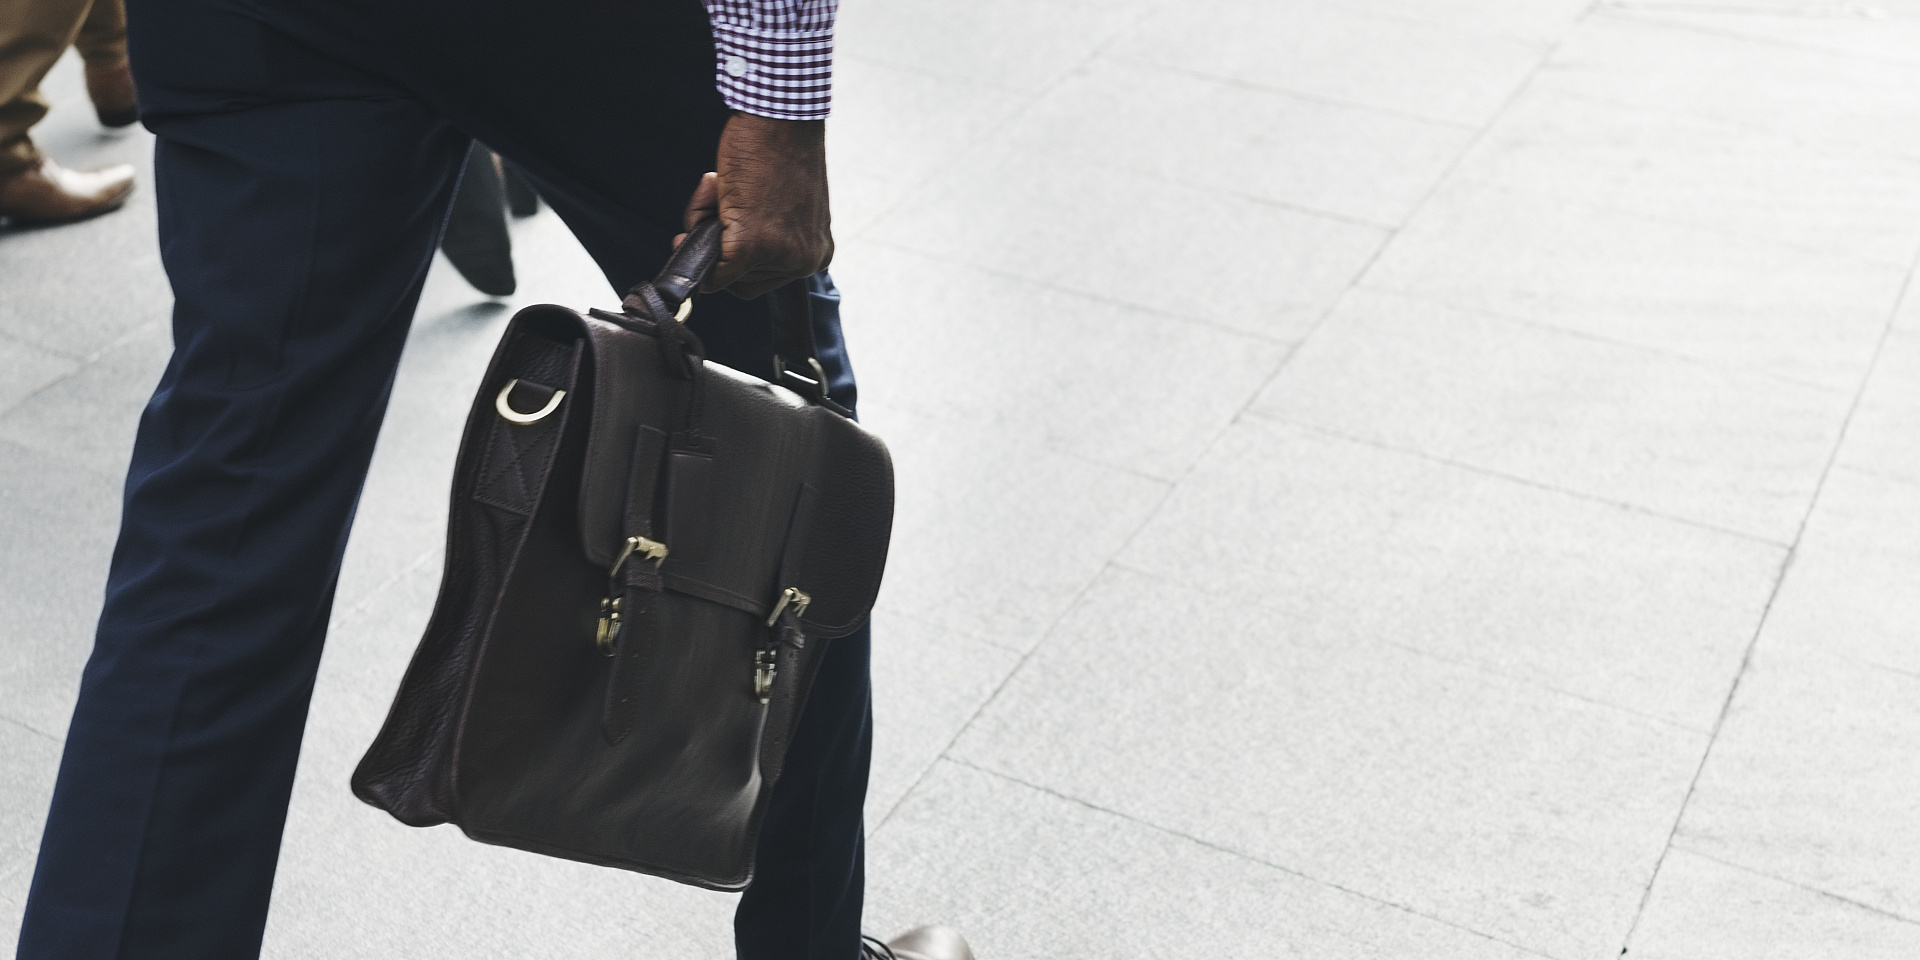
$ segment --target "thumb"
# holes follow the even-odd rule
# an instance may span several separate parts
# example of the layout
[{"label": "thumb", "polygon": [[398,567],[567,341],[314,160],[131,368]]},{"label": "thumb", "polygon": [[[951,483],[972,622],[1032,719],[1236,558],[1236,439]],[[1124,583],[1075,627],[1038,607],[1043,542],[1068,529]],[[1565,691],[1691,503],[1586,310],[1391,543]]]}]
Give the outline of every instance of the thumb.
[{"label": "thumb", "polygon": [[703,175],[689,200],[683,219],[683,229],[690,230],[699,223],[718,215],[720,197],[718,175],[714,172],[708,172]]}]

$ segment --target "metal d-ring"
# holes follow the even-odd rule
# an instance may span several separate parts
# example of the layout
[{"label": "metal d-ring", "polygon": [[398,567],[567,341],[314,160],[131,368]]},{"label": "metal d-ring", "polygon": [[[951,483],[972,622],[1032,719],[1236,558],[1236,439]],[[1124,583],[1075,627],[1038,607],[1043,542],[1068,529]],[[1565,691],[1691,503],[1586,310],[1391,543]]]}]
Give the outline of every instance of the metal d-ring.
[{"label": "metal d-ring", "polygon": [[565,390],[556,389],[545,405],[539,410],[530,414],[524,414],[515,410],[509,405],[508,398],[511,391],[520,381],[515,379],[508,382],[497,395],[495,406],[500,416],[510,422],[523,425],[538,422],[552,413],[559,405],[566,394]]}]

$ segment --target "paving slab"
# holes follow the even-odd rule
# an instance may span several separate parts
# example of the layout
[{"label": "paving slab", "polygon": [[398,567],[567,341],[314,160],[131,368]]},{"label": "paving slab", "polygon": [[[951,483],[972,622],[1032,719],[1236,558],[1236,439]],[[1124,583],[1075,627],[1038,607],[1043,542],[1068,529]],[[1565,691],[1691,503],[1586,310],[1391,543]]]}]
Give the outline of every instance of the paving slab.
[{"label": "paving slab", "polygon": [[871,61],[940,75],[989,83],[1024,93],[1045,88],[1088,59],[1139,18],[1150,4],[1138,0],[1104,4],[1090,0],[980,0],[960,5],[933,0],[853,0],[841,6],[836,29],[836,46]]},{"label": "paving slab", "polygon": [[1744,237],[1756,237],[1905,267],[1920,245],[1920,156],[1801,138],[1745,124],[1681,113],[1658,107],[1623,105],[1549,87],[1522,93],[1458,166],[1457,177]]},{"label": "paving slab", "polygon": [[1545,44],[1429,22],[1373,16],[1350,10],[1343,4],[1230,0],[1194,0],[1162,7],[1109,49],[1115,59],[1149,62],[1256,85],[1475,128],[1489,120],[1549,52]]},{"label": "paving slab", "polygon": [[1071,173],[1017,150],[999,147],[936,179],[911,205],[897,210],[874,226],[869,238],[937,258],[961,262],[1095,296],[1116,298],[1140,307],[1211,322],[1282,341],[1298,339],[1372,258],[1388,234],[1384,228],[1329,218],[1105,167],[1073,167]]},{"label": "paving slab", "polygon": [[32,862],[24,860],[14,866],[0,869],[0,929],[17,931],[24,915],[24,905],[30,885],[32,870]]},{"label": "paving slab", "polygon": [[1920,860],[1920,825],[1913,816],[1913,797],[1920,794],[1920,717],[1912,708],[1920,694],[1920,675],[1898,672],[1808,648],[1811,637],[1794,644],[1770,625],[1759,641],[1674,838],[1674,846],[1906,918],[1920,919],[1920,878],[1910,866]]},{"label": "paving slab", "polygon": [[[1024,108],[1032,96],[984,80],[964,79],[848,54],[836,58],[833,116],[827,128],[829,154],[837,190],[842,183],[876,176],[917,182],[941,168],[1002,126],[1007,117]],[[857,20],[863,9],[849,6]],[[840,213],[835,203],[836,226]]]},{"label": "paving slab", "polygon": [[1703,361],[1766,372],[1835,390],[1853,391],[1862,380],[1906,280],[1907,268],[1810,251],[1805,248],[1696,228],[1461,179],[1444,185],[1399,234],[1362,279],[1362,285],[1674,353]]},{"label": "paving slab", "polygon": [[1165,482],[1007,439],[999,431],[963,423],[931,421],[896,409],[868,413],[866,422],[891,443],[897,487],[893,540],[905,548],[892,550],[878,605],[1022,651],[1029,650],[1164,498]]},{"label": "paving slab", "polygon": [[1818,956],[1845,957],[1851,960],[1897,960],[1920,955],[1920,925],[1777,879],[1727,865],[1677,849],[1667,856],[1626,954],[1638,960],[1796,960]]},{"label": "paving slab", "polygon": [[829,162],[833,171],[832,198],[833,230],[842,255],[847,242],[863,235],[878,220],[921,186],[930,176],[957,163],[1028,103],[1033,95],[986,82],[843,55],[836,60],[834,114],[827,128]]},{"label": "paving slab", "polygon": [[917,784],[1021,660],[1018,652],[927,622],[882,609],[873,618],[872,664],[874,708],[874,744],[866,810],[869,830],[877,829],[913,786]]},{"label": "paving slab", "polygon": [[1379,17],[1408,20],[1459,30],[1486,33],[1544,44],[1557,40],[1592,6],[1591,0],[1317,0],[1322,5]]},{"label": "paving slab", "polygon": [[[1473,132],[1454,125],[1415,119],[1214,79],[1157,65],[1098,59],[1037,99],[1007,130],[1008,142],[1052,172],[1107,166],[1314,211],[1390,226],[1399,224],[1467,145]],[[1194,143],[1207,143],[1205,158],[1195,156]]]},{"label": "paving slab", "polygon": [[1345,298],[1250,409],[1263,415],[1433,455],[1551,486],[1785,544],[1797,534],[1852,404],[1853,396],[1517,321],[1490,317],[1394,295],[1357,291]]},{"label": "paving slab", "polygon": [[0,552],[0,692],[0,721],[11,721],[50,737],[63,737],[71,714],[75,687],[92,642],[118,520],[120,483],[0,439],[0,537],[6,545]]},{"label": "paving slab", "polygon": [[1599,957],[1614,950],[1632,918],[1706,742],[1704,735],[1410,651],[1339,623],[1299,621],[1267,605],[1205,593],[1158,577],[1114,570],[1097,584],[955,746],[954,758],[1337,886],[1552,956]]},{"label": "paving slab", "polygon": [[1777,45],[1814,50],[1851,59],[1873,59],[1920,66],[1920,7],[1908,0],[1859,3],[1852,0],[1710,0],[1681,3],[1638,2],[1634,0],[1605,0],[1599,5],[1611,15],[1675,25]]},{"label": "paving slab", "polygon": [[1234,956],[1339,960],[1418,956],[1447,960],[1517,960],[1532,954],[1441,922],[1037,789],[958,764],[942,763],[889,824],[874,836],[869,846],[869,928],[889,934],[932,920],[962,925],[981,958]]},{"label": "paving slab", "polygon": [[116,481],[125,479],[139,417],[164,371],[173,349],[169,325],[164,316],[154,316],[127,332],[70,375],[36,392],[0,414],[0,437]]},{"label": "paving slab", "polygon": [[866,319],[848,335],[865,407],[911,411],[936,422],[963,422],[992,430],[999,436],[1166,480],[1178,479],[1281,364],[1291,345],[1199,322],[1177,319],[883,246],[854,242],[839,260],[836,278],[848,298],[847,310]]},{"label": "paving slab", "polygon": [[1210,592],[1225,606],[1260,603],[1320,629],[1384,641],[1704,732],[1712,728],[1785,558],[1782,548],[1406,453],[1280,424],[1248,419],[1228,432],[1116,560],[1118,564]]},{"label": "paving slab", "polygon": [[29,867],[40,840],[60,754],[60,741],[43,733],[0,718],[0,877]]},{"label": "paving slab", "polygon": [[[1858,407],[1848,424],[1845,440],[1836,457],[1837,465],[1920,484],[1920,429],[1920,329],[1897,328],[1889,333],[1877,356],[1875,367],[1860,397]],[[1920,291],[1909,290],[1908,299],[1920,299]]]},{"label": "paving slab", "polygon": [[1920,66],[1845,56],[1747,39],[1718,32],[1615,15],[1602,8],[1569,34],[1534,82],[1542,89],[1582,94],[1597,99],[1746,124],[1816,143],[1843,144],[1888,152],[1920,154],[1920,132],[1906,121],[1920,106]]},{"label": "paving slab", "polygon": [[5,411],[48,385],[72,374],[81,367],[79,361],[0,334],[0,368],[9,372],[6,380],[0,383],[0,413]]},{"label": "paving slab", "polygon": [[1768,643],[1779,649],[1824,652],[1920,676],[1920,572],[1920,485],[1837,466],[1826,482],[1768,615]]}]

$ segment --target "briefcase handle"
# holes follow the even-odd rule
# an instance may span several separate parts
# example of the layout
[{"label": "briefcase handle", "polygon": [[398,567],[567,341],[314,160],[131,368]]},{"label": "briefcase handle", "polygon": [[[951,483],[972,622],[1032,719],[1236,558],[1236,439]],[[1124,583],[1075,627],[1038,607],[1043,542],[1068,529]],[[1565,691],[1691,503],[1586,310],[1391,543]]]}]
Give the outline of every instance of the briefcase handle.
[{"label": "briefcase handle", "polygon": [[694,227],[670,256],[658,275],[652,282],[655,290],[670,310],[677,312],[682,303],[692,295],[720,257],[723,226],[717,217],[700,222]]},{"label": "briefcase handle", "polygon": [[[820,360],[813,328],[809,284],[804,280],[791,282],[769,294],[773,316],[775,381],[813,402],[848,417],[849,413],[829,396],[829,384]],[[630,309],[640,308],[656,322],[676,317],[720,257],[723,226],[717,217],[697,223],[672,253],[655,279],[635,286],[624,303]]]}]

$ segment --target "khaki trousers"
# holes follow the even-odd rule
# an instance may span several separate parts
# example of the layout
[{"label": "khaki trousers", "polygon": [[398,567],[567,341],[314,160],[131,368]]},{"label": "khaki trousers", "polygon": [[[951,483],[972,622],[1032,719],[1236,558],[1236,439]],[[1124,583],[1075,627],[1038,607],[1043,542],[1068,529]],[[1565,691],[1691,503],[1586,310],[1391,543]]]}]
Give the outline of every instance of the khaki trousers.
[{"label": "khaki trousers", "polygon": [[126,28],[124,0],[8,0],[0,5],[0,176],[38,163],[38,153],[27,131],[44,117],[50,107],[37,89],[45,76],[69,45],[76,45],[87,64],[111,63],[126,56]]}]

